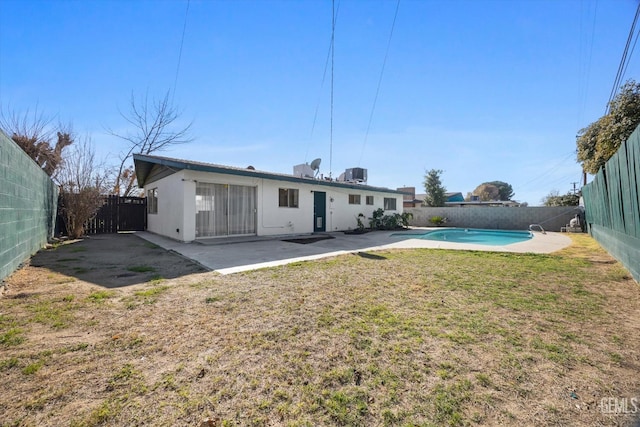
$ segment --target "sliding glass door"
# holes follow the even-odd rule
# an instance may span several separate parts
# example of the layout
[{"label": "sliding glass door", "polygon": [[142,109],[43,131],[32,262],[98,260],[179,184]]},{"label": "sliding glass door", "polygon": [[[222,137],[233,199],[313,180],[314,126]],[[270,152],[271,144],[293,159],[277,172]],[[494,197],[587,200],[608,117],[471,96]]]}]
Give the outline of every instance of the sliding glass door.
[{"label": "sliding glass door", "polygon": [[247,186],[220,184],[203,183],[197,182],[196,187],[196,237],[211,237],[235,235],[250,235],[256,233],[256,188]]}]

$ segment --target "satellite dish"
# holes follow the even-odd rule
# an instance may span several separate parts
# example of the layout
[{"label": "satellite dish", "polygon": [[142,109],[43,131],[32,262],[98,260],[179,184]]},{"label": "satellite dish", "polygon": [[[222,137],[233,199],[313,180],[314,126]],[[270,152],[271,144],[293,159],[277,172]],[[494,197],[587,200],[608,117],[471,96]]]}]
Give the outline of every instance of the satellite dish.
[{"label": "satellite dish", "polygon": [[311,162],[310,166],[312,170],[318,170],[319,166],[321,162],[321,159],[319,158],[317,158]]},{"label": "satellite dish", "polygon": [[315,175],[313,176],[317,176],[319,172],[319,167],[321,162],[321,158],[317,158],[313,160],[310,165],[311,169],[315,171]]}]

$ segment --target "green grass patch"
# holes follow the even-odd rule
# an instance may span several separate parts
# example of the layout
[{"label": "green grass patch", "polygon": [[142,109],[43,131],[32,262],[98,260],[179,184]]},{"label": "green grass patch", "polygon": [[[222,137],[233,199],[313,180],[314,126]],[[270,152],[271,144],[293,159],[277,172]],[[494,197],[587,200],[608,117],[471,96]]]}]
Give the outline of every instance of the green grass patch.
[{"label": "green grass patch", "polygon": [[436,385],[431,394],[434,412],[434,419],[438,425],[447,425],[451,426],[464,425],[464,404],[470,400],[473,387],[470,381],[466,380],[461,380],[449,385],[441,384]]},{"label": "green grass patch", "polygon": [[95,302],[100,303],[114,296],[116,294],[112,291],[102,290],[101,291],[97,291],[90,294],[88,297],[89,300]]},{"label": "green grass patch", "polygon": [[154,272],[156,270],[153,267],[144,265],[139,265],[141,266],[132,266],[127,268],[128,271],[140,273],[150,272]]},{"label": "green grass patch", "polygon": [[63,329],[69,327],[73,320],[73,315],[72,313],[77,307],[71,304],[72,301],[68,301],[63,297],[62,301],[40,301],[30,306],[29,309],[33,314],[32,321],[49,326],[55,329]]},{"label": "green grass patch", "polygon": [[146,304],[153,304],[158,300],[159,296],[166,292],[170,287],[165,285],[156,285],[156,286],[146,289],[134,292],[134,295],[138,297],[143,298]]},{"label": "green grass patch", "polygon": [[11,369],[18,366],[20,360],[15,357],[12,357],[7,359],[0,361],[0,371]]},{"label": "green grass patch", "polygon": [[7,331],[0,334],[0,345],[7,346],[15,346],[20,344],[24,342],[25,338],[23,334],[23,329],[15,327],[7,330]]},{"label": "green grass patch", "polygon": [[44,365],[44,361],[42,360],[38,360],[37,362],[29,364],[22,369],[22,373],[26,375],[32,375],[39,371],[42,367]]},{"label": "green grass patch", "polygon": [[73,427],[103,425],[117,416],[122,410],[121,403],[114,399],[106,399],[96,408],[91,411],[86,419],[78,421],[74,420],[71,425]]},{"label": "green grass patch", "polygon": [[368,410],[368,398],[366,393],[363,389],[355,388],[346,388],[346,389],[330,392],[325,392],[321,401],[321,405],[327,412],[330,418],[334,424],[347,426],[352,425],[362,425]]}]

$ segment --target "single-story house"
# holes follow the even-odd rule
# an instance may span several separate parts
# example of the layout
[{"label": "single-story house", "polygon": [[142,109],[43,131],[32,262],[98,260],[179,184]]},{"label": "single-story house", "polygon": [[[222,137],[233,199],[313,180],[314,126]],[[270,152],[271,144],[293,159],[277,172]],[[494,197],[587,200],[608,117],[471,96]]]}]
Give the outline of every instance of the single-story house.
[{"label": "single-story house", "polygon": [[138,184],[146,192],[148,213],[147,229],[154,233],[187,242],[202,238],[233,236],[304,234],[329,231],[344,231],[356,228],[359,213],[369,218],[375,210],[381,208],[387,213],[403,213],[403,192],[355,183],[258,171],[251,167],[241,168],[149,155],[134,154],[134,161]]}]

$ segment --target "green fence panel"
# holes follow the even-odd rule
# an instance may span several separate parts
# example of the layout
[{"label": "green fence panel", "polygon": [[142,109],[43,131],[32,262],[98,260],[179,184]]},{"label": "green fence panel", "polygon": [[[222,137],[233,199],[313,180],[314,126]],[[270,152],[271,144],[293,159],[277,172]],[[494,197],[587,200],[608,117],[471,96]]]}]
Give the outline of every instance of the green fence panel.
[{"label": "green fence panel", "polygon": [[596,225],[594,225],[591,234],[599,243],[602,247],[624,265],[629,271],[636,281],[640,281],[640,263],[637,261],[640,260],[640,238],[635,237]]},{"label": "green fence panel", "polygon": [[32,255],[45,245],[53,235],[57,208],[58,189],[47,175],[23,150],[0,130],[0,282],[10,274]]},{"label": "green fence panel", "polygon": [[622,194],[622,186],[620,170],[620,150],[611,159],[610,167],[606,169],[609,187],[609,195],[611,212],[612,228],[616,231],[626,233],[624,217],[624,210]]},{"label": "green fence panel", "polygon": [[[627,172],[628,188],[633,189],[638,189],[640,184],[640,140],[636,140],[635,144],[630,141],[625,144],[627,155]],[[628,201],[630,208],[630,216],[629,221],[633,226],[632,236],[640,238],[640,191],[630,191],[625,193],[628,197]],[[640,134],[635,136],[640,138]]]},{"label": "green fence panel", "polygon": [[[639,231],[640,225],[640,213],[638,209],[638,203],[637,192],[629,191],[625,191],[623,194],[625,206],[625,217],[627,228],[627,233],[634,237],[640,237]],[[627,141],[624,145],[624,156],[626,163],[623,172],[624,172],[625,188],[637,188],[635,176],[635,166],[633,163],[634,158],[632,148],[632,143]]]},{"label": "green fence panel", "polygon": [[622,263],[631,273],[636,281],[640,281],[640,223],[640,194],[639,190],[640,178],[640,125],[629,138],[606,163],[604,167],[596,175],[593,181],[581,189],[585,205],[585,216],[589,232],[608,252]]}]

